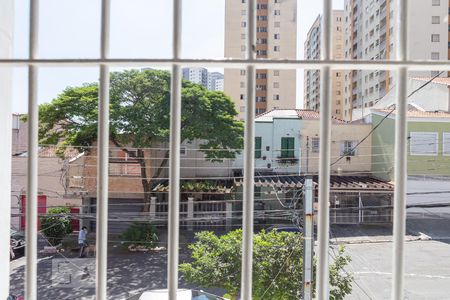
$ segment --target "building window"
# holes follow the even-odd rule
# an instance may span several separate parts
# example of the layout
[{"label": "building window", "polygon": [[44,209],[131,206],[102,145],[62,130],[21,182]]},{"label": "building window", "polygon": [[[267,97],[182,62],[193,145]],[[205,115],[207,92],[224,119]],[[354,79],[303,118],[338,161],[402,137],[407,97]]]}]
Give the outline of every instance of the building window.
[{"label": "building window", "polygon": [[279,94],[274,94],[273,96],[273,100],[280,100],[280,98]]},{"label": "building window", "polygon": [[267,39],[265,38],[258,38],[257,40],[257,44],[267,44]]},{"label": "building window", "polygon": [[262,114],[262,113],[266,112],[266,109],[264,108],[256,108],[255,111],[256,115]]},{"label": "building window", "polygon": [[274,34],[274,39],[280,39],[280,35],[281,34],[278,33]]},{"label": "building window", "polygon": [[256,90],[259,91],[266,90],[266,85],[256,85]]},{"label": "building window", "polygon": [[432,24],[440,24],[440,17],[438,16],[432,16]]},{"label": "building window", "polygon": [[262,156],[262,137],[255,137],[255,159],[261,158]]},{"label": "building window", "polygon": [[241,45],[241,50],[243,53],[246,49],[246,46],[245,45]]},{"label": "building window", "polygon": [[432,6],[440,6],[440,0],[432,0]]},{"label": "building window", "polygon": [[437,132],[410,132],[410,155],[419,155],[426,156],[430,155],[433,156],[438,154],[438,146],[439,140],[438,142],[439,137]]},{"label": "building window", "polygon": [[258,52],[255,54],[259,55],[263,55],[263,56],[267,55],[267,50],[259,50],[255,51]]},{"label": "building window", "polygon": [[245,34],[241,34],[241,39],[244,40],[246,39],[246,35]]},{"label": "building window", "polygon": [[440,42],[440,35],[438,34],[432,34],[431,37],[431,41],[434,42]]},{"label": "building window", "polygon": [[263,15],[258,15],[257,17],[257,21],[267,21],[267,16]]},{"label": "building window", "polygon": [[257,27],[257,32],[267,32],[267,27]]},{"label": "building window", "polygon": [[293,158],[295,157],[295,153],[294,148],[295,150],[295,143],[294,145],[295,140],[294,137],[282,137],[281,140],[281,158]]},{"label": "building window", "polygon": [[245,22],[241,22],[241,27],[246,27],[246,22],[244,21]]},{"label": "building window", "polygon": [[240,70],[240,75],[245,76],[246,74],[246,70]]},{"label": "building window", "polygon": [[257,73],[256,75],[256,79],[265,79],[267,78],[267,74],[265,73]]},{"label": "building window", "polygon": [[280,15],[280,10],[274,10],[274,14],[275,16]]},{"label": "building window", "polygon": [[274,52],[279,52],[280,50],[280,46],[274,46]]},{"label": "building window", "polygon": [[247,12],[246,10],[241,10],[241,14],[242,16],[246,16]]},{"label": "building window", "polygon": [[257,9],[267,9],[267,4],[257,4]]},{"label": "building window", "polygon": [[245,95],[244,94],[240,94],[240,100],[245,100]]},{"label": "building window", "polygon": [[256,102],[266,102],[266,97],[262,96],[257,96],[256,98]]},{"label": "building window", "polygon": [[444,132],[443,135],[443,149],[442,151],[443,155],[450,155],[450,132]]},{"label": "building window", "polygon": [[245,88],[245,82],[240,82],[240,86],[241,88]]},{"label": "building window", "polygon": [[311,149],[312,153],[319,153],[320,146],[319,143],[319,138],[317,137],[313,137],[311,140]]},{"label": "building window", "polygon": [[279,88],[279,82],[274,82],[273,85],[274,88]]},{"label": "building window", "polygon": [[279,28],[280,26],[280,22],[274,22],[274,26],[275,28]]},{"label": "building window", "polygon": [[432,52],[431,55],[431,59],[434,60],[439,60],[440,58],[440,53],[438,52]]},{"label": "building window", "polygon": [[240,112],[245,112],[245,106],[240,106]]},{"label": "building window", "polygon": [[342,142],[341,147],[341,156],[354,156],[356,155],[356,151],[355,147],[357,143],[356,141],[354,141],[346,140]]},{"label": "building window", "polygon": [[274,70],[273,73],[274,76],[279,76],[279,71],[278,70]]}]

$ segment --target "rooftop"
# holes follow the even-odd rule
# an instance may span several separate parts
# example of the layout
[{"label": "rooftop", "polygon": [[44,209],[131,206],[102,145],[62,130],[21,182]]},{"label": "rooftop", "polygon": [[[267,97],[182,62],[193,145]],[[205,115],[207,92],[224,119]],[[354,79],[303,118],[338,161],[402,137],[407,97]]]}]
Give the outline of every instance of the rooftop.
[{"label": "rooftop", "polygon": [[[306,120],[319,120],[320,116],[319,112],[311,110],[305,109],[275,109],[268,111],[257,116],[256,115],[255,122],[272,122],[274,118],[295,119]],[[349,122],[333,117],[332,118],[333,122],[341,124],[346,124]]]},{"label": "rooftop", "polygon": [[[450,86],[450,78],[448,77],[438,77],[434,79],[433,78],[432,82],[433,83]],[[412,79],[422,81],[424,82],[427,82],[431,80],[432,78],[430,77],[417,77]]]},{"label": "rooftop", "polygon": [[[413,110],[409,110],[407,113],[407,117],[410,118],[449,118],[450,120],[450,114],[449,112],[439,111],[425,111]],[[375,112],[379,112],[383,114],[387,114],[391,112],[391,110],[387,109],[374,109],[371,111]],[[392,115],[396,115],[396,111],[395,110],[390,114]]]}]

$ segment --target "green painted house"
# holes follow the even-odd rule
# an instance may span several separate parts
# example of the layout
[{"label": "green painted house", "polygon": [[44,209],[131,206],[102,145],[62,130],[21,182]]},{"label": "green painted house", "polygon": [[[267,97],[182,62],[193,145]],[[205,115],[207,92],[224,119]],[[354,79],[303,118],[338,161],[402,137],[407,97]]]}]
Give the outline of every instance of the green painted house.
[{"label": "green painted house", "polygon": [[[408,113],[408,175],[439,176],[450,176],[450,113],[446,112],[428,112],[417,110],[410,110]],[[394,180],[394,154],[395,126],[396,112],[391,113],[383,122],[382,120],[389,114],[390,110],[379,110],[373,109],[370,117],[373,128],[382,121],[381,125],[372,133],[372,170],[374,176],[387,180]]]}]

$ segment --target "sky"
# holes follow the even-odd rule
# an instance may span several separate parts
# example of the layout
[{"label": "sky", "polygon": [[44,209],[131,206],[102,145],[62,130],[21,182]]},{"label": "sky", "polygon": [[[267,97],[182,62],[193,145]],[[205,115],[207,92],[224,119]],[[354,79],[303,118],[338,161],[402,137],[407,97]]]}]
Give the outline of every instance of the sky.
[{"label": "sky", "polygon": [[[112,0],[111,17],[110,58],[170,58],[171,53],[172,19],[172,1],[164,0]],[[100,0],[40,0],[40,9],[39,45],[38,52],[40,58],[98,58],[100,42]],[[224,22],[225,0],[183,0],[182,58],[224,58]],[[87,82],[98,81],[98,68],[75,67],[71,68],[42,68],[39,71],[38,103],[50,102],[68,86],[75,86]],[[14,58],[28,58],[29,0],[15,0]],[[298,13],[297,58],[303,58],[303,44],[310,26],[322,11],[322,0],[298,0]],[[27,68],[14,68],[13,111],[19,113],[27,113]],[[297,70],[297,106],[302,107],[303,83],[303,70]],[[343,0],[333,0],[333,8],[343,9]],[[220,69],[209,69],[213,71],[224,71]]]}]

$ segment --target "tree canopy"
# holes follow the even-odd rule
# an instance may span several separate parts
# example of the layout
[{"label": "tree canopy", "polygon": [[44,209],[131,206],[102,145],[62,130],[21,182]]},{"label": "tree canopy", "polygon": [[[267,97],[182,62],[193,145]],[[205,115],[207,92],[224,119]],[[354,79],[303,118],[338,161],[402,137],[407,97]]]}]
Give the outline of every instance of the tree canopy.
[{"label": "tree canopy", "polygon": [[[254,235],[253,264],[253,299],[301,299],[303,282],[303,243],[301,234],[289,232],[278,232],[274,230],[268,232],[262,231]],[[204,288],[221,288],[226,290],[229,298],[236,299],[239,295],[241,280],[242,230],[235,230],[219,237],[212,232],[204,231],[196,234],[196,242],[188,247],[192,250],[191,261],[180,265],[180,270],[186,280],[191,283],[196,284]],[[351,294],[353,277],[343,270],[350,261],[350,257],[345,255],[344,248],[340,247],[330,265],[330,299],[339,300],[344,299],[346,295]],[[316,268],[314,262],[314,273]]]},{"label": "tree canopy", "polygon": [[[146,148],[159,143],[168,141],[170,124],[170,83],[171,77],[170,72],[150,69],[141,71],[137,70],[129,70],[111,73],[110,80],[110,136],[120,147]],[[243,124],[235,119],[237,113],[230,98],[221,92],[208,90],[201,86],[184,80],[182,86],[182,108],[181,131],[182,141],[202,140],[201,148],[210,159],[232,158],[243,145]],[[45,144],[71,145],[80,146],[85,150],[97,139],[98,99],[98,83],[87,83],[80,86],[66,88],[57,98],[50,102],[39,106],[40,135],[40,143]]]},{"label": "tree canopy", "polygon": [[[139,161],[145,202],[144,210],[148,210],[148,205],[154,181],[151,179],[159,177],[163,169],[167,167],[169,154],[169,150],[165,150],[165,154],[160,154],[155,172],[147,175],[146,148],[162,146],[169,141],[170,129],[170,73],[166,71],[148,69],[143,71],[135,70],[128,70],[110,73],[110,141]],[[181,141],[186,142],[199,141],[201,150],[209,160],[216,161],[226,158],[234,158],[243,144],[243,123],[236,120],[237,113],[230,98],[222,92],[210,91],[199,85],[183,80],[182,89]],[[57,145],[61,156],[67,146],[77,146],[80,151],[88,151],[97,138],[98,116],[98,83],[87,83],[80,86],[66,88],[57,98],[48,103],[39,105],[39,136],[41,144]],[[138,151],[130,151],[131,147]]]}]

